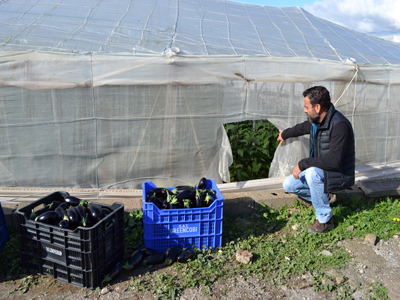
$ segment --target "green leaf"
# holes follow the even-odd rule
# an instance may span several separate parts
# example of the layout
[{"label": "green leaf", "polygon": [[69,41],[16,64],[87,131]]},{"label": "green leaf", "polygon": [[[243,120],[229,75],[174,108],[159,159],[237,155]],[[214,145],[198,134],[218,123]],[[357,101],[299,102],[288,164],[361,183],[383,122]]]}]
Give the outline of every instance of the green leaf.
[{"label": "green leaf", "polygon": [[176,196],[172,196],[170,203],[171,204],[175,205],[178,204],[178,200]]},{"label": "green leaf", "polygon": [[122,264],[122,268],[124,268],[126,270],[130,270],[134,267],[133,266],[128,264],[128,262],[126,263],[123,265]]},{"label": "green leaf", "polygon": [[263,164],[260,163],[256,164],[254,167],[253,165],[252,171],[256,173],[259,171],[262,165]]},{"label": "green leaf", "polygon": [[190,208],[190,204],[191,200],[189,199],[185,199],[183,200],[184,206],[184,207],[189,208]]},{"label": "green leaf", "polygon": [[111,281],[111,278],[108,273],[104,278],[101,283],[102,285],[107,282]]}]

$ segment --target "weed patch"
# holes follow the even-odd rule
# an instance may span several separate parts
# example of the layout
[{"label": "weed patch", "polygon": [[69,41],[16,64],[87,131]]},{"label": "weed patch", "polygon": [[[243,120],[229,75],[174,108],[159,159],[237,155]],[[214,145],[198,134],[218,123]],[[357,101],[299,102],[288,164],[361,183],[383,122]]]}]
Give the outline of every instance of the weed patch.
[{"label": "weed patch", "polygon": [[368,201],[357,199],[350,201],[345,205],[338,205],[333,208],[334,219],[339,225],[335,231],[339,234],[345,235],[349,232],[345,229],[349,226],[354,226],[354,231],[352,234],[357,237],[363,237],[369,233],[373,233],[385,241],[396,233],[400,231],[400,222],[397,222],[397,219],[400,215],[400,204],[399,200],[388,197],[373,201]]},{"label": "weed patch", "polygon": [[386,287],[385,287],[379,283],[376,282],[375,281],[367,291],[368,300],[377,299],[388,300],[389,298]]},{"label": "weed patch", "polygon": [[[197,255],[186,263],[175,263],[169,266],[141,266],[139,270],[123,270],[122,275],[132,278],[127,281],[123,290],[127,293],[150,292],[157,299],[179,299],[185,289],[199,288],[204,296],[212,295],[213,291],[209,288],[216,282],[226,282],[238,276],[250,276],[274,285],[295,285],[304,275],[314,282],[312,286],[317,291],[334,294],[337,299],[350,299],[352,295],[360,286],[350,287],[346,278],[344,283],[332,285],[326,282],[326,278],[335,281],[326,274],[327,270],[345,268],[351,260],[350,254],[339,245],[339,241],[356,237],[363,237],[370,232],[385,240],[400,232],[400,224],[397,220],[400,215],[400,204],[398,199],[388,197],[373,201],[365,201],[358,199],[332,204],[335,229],[325,234],[316,235],[308,234],[307,229],[314,221],[315,211],[310,207],[303,206],[297,200],[293,208],[283,207],[277,211],[262,205],[253,215],[243,215],[235,218],[224,215],[223,230],[223,247],[216,249],[195,249]],[[10,228],[10,240],[0,255],[1,276],[4,280],[12,278],[21,278],[19,286],[9,293],[21,292],[25,293],[34,285],[40,283],[42,276],[24,275],[19,263],[19,244],[16,229]],[[143,215],[140,210],[125,215],[125,251],[127,255],[143,247]],[[374,283],[366,292],[367,299],[388,299],[386,288],[378,283]],[[236,250],[249,250],[253,255],[253,261],[247,265],[236,262]],[[333,255],[326,256],[320,253],[325,249]],[[220,296],[226,296],[226,289],[220,291]],[[354,231],[347,230],[348,226],[354,226]]]},{"label": "weed patch", "polygon": [[[333,207],[333,213],[336,226],[335,230],[322,235],[314,235],[308,234],[307,229],[314,219],[315,213],[312,208],[306,207],[297,202],[292,210],[284,206],[278,210],[269,209],[263,205],[253,216],[244,215],[234,219],[224,215],[223,246],[218,250],[198,250],[196,258],[186,264],[175,264],[170,267],[173,274],[179,274],[175,279],[174,290],[175,294],[181,293],[184,289],[192,287],[209,286],[218,280],[222,280],[239,275],[252,275],[268,281],[273,284],[289,284],[295,278],[305,274],[310,274],[316,291],[323,291],[335,294],[338,299],[347,299],[359,286],[352,288],[344,284],[338,285],[330,285],[322,282],[322,278],[327,277],[326,270],[344,268],[351,260],[351,255],[338,245],[339,241],[356,237],[362,237],[369,233],[373,233],[384,238],[388,238],[400,230],[400,223],[392,220],[395,215],[400,216],[400,206],[398,200],[387,198],[368,202],[356,199],[345,204],[340,204]],[[235,259],[236,250],[247,250],[253,252],[254,260],[248,265],[238,264]],[[384,287],[375,285],[370,291],[372,297],[385,295]],[[346,229],[350,224],[356,228],[352,233]],[[320,255],[323,250],[330,251],[331,256]],[[291,229],[296,224],[297,230]],[[164,290],[165,295],[169,294]]]}]

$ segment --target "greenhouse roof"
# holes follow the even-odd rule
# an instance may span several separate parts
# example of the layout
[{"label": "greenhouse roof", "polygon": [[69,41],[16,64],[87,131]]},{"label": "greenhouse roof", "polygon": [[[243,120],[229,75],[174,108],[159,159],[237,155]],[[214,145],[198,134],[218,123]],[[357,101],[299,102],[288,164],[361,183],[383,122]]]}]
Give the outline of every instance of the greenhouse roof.
[{"label": "greenhouse roof", "polygon": [[356,60],[358,64],[400,64],[400,44],[395,43],[354,31],[317,17],[298,7],[279,8],[220,0],[44,0],[0,0],[0,51],[25,51],[29,50],[84,53],[88,52],[142,54],[164,54],[170,51],[184,55],[261,55],[269,57],[289,57],[323,59],[335,61],[345,61],[349,58]]}]

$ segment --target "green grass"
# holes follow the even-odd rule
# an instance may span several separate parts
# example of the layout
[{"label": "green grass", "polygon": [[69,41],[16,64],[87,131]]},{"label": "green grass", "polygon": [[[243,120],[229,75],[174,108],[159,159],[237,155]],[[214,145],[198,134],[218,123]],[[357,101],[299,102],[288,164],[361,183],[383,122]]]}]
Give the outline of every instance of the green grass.
[{"label": "green grass", "polygon": [[[314,222],[315,211],[296,202],[293,208],[283,207],[278,211],[262,206],[252,216],[244,215],[234,218],[224,215],[223,228],[223,246],[219,249],[196,249],[196,258],[184,264],[176,263],[159,270],[155,267],[144,267],[145,271],[139,279],[135,274],[135,270],[122,272],[132,278],[125,283],[124,292],[151,292],[155,298],[176,299],[187,288],[200,287],[205,296],[209,293],[208,287],[217,282],[237,276],[254,276],[267,281],[274,285],[291,284],[294,279],[304,274],[310,274],[315,282],[314,290],[334,293],[337,299],[350,299],[357,287],[350,287],[346,282],[340,285],[331,286],[322,283],[322,278],[327,277],[326,270],[344,268],[351,259],[350,254],[338,245],[338,241],[355,237],[364,237],[369,233],[375,233],[380,239],[385,240],[400,232],[400,204],[398,199],[387,197],[379,200],[369,201],[354,199],[344,202],[339,201],[332,206],[335,225],[335,229],[325,234],[313,235],[307,233],[307,228]],[[1,276],[4,281],[23,277],[30,281],[19,265],[19,245],[16,230],[10,230],[11,239],[0,255]],[[136,211],[125,216],[125,251],[129,256],[134,250],[143,248],[143,230],[142,223],[143,215],[141,211]],[[368,289],[368,299],[388,299],[386,288],[377,282]],[[235,257],[237,250],[248,250],[254,254],[254,260],[248,265],[237,263]],[[324,250],[330,251],[333,255],[328,257],[319,253]],[[353,232],[346,229],[351,225],[355,227]],[[292,225],[298,225],[297,231],[292,229]]]},{"label": "green grass", "polygon": [[400,231],[400,205],[399,200],[387,197],[378,201],[366,201],[358,200],[350,201],[345,205],[337,205],[333,210],[334,216],[334,220],[340,224],[337,230],[336,230],[338,234],[345,234],[348,226],[355,225],[354,236],[363,237],[369,233],[373,233],[383,240],[386,240],[391,237],[396,233]]},{"label": "green grass", "polygon": [[[160,278],[152,281],[150,272],[144,276],[144,280],[132,280],[130,284],[137,291],[151,291],[156,295],[173,299],[185,289],[193,287],[210,286],[218,280],[223,280],[239,275],[250,275],[268,280],[273,284],[290,284],[291,280],[303,274],[312,274],[312,278],[316,283],[313,289],[334,293],[338,299],[348,299],[358,287],[350,287],[345,284],[330,286],[322,283],[322,278],[327,276],[326,271],[334,268],[339,269],[345,267],[351,259],[350,254],[338,245],[338,241],[355,237],[363,237],[370,232],[385,240],[400,231],[400,224],[397,220],[400,216],[400,205],[397,199],[385,198],[374,201],[367,201],[359,199],[353,199],[347,202],[333,205],[333,212],[336,228],[328,233],[320,235],[308,235],[307,228],[313,223],[315,214],[314,209],[300,205],[297,201],[293,208],[283,207],[278,210],[273,210],[263,206],[252,216],[244,215],[234,219],[224,215],[223,242],[223,247],[218,250],[198,250],[196,259],[186,264],[172,264]],[[240,264],[235,262],[235,255],[237,250],[250,250],[254,256],[253,262],[247,265]],[[387,299],[386,289],[378,284],[369,290],[371,298]],[[329,250],[333,255],[328,257],[323,255],[319,255],[322,250]],[[351,225],[355,227],[353,232],[346,229]],[[292,225],[299,225],[296,231],[292,229]]]}]

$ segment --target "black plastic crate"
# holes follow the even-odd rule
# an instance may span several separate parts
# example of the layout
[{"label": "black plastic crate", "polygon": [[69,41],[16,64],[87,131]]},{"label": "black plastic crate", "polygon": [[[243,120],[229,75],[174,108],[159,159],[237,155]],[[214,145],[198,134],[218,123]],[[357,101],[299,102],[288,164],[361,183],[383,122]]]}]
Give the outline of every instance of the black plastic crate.
[{"label": "black plastic crate", "polygon": [[20,244],[21,266],[29,272],[50,275],[56,279],[76,286],[93,289],[100,285],[104,277],[117,263],[122,261],[124,256],[124,205],[117,202],[111,205],[96,203],[99,207],[106,207],[112,210],[110,214],[90,228],[80,226],[73,230],[29,220],[30,213],[35,207],[44,204],[49,204],[54,201],[64,202],[65,192],[55,192],[32,203],[18,210],[17,214]]}]

